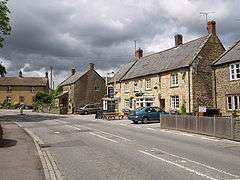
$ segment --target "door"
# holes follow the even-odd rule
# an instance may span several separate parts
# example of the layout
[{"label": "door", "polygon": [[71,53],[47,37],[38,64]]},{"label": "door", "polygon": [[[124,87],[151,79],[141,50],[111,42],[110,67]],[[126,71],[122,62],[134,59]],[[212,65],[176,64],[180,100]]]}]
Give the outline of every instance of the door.
[{"label": "door", "polygon": [[164,112],[165,110],[165,99],[160,99],[160,107]]},{"label": "door", "polygon": [[148,111],[148,117],[150,121],[158,121],[159,119],[159,111],[158,113],[154,107],[150,107]]}]

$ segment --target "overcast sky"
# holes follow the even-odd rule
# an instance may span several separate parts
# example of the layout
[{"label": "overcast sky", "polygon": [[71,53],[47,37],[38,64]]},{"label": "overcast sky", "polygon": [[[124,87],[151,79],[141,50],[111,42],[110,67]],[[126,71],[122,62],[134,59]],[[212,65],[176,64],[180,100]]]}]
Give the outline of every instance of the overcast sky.
[{"label": "overcast sky", "polygon": [[90,62],[95,63],[97,70],[103,75],[107,72],[117,69],[118,66],[128,61],[132,58],[134,49],[134,40],[137,40],[137,46],[143,48],[145,54],[161,51],[174,45],[174,35],[178,33],[182,34],[185,42],[207,34],[205,17],[200,15],[200,11],[207,12],[216,12],[209,15],[209,20],[215,20],[217,23],[217,28],[218,34],[224,45],[227,48],[240,39],[240,0],[144,0],[55,0],[9,0],[9,5],[11,12],[12,35],[6,40],[5,47],[0,50],[1,61],[7,67],[8,75],[16,75],[21,68],[26,76],[32,75],[37,76],[42,75],[53,65],[55,81],[58,83],[69,75],[71,68],[75,68],[79,71],[83,70]]}]

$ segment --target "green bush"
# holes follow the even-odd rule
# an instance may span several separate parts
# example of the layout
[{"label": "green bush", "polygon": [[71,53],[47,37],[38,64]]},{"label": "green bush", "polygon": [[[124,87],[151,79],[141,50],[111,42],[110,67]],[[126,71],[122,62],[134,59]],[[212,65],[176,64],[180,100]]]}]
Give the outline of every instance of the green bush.
[{"label": "green bush", "polygon": [[180,112],[182,115],[186,115],[187,114],[186,111],[186,106],[184,102],[181,106],[180,111]]}]

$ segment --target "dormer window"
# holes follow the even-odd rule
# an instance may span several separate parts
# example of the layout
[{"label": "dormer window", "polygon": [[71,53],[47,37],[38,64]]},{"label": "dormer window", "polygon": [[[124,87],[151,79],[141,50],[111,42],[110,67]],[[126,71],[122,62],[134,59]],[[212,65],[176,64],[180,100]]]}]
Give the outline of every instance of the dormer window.
[{"label": "dormer window", "polygon": [[231,64],[230,67],[230,80],[240,80],[240,63],[234,63],[236,64]]},{"label": "dormer window", "polygon": [[171,87],[175,87],[179,86],[178,75],[178,73],[174,73],[172,74],[171,75]]}]

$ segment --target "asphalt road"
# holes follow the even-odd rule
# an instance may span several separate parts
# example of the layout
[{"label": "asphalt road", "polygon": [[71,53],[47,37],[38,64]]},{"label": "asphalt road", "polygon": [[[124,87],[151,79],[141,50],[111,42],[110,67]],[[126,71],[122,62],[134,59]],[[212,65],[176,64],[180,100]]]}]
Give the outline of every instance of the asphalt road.
[{"label": "asphalt road", "polygon": [[25,116],[17,117],[15,112],[7,112],[0,111],[1,117],[5,120],[16,120],[20,121],[22,125],[30,130],[44,142],[44,145],[52,154],[62,175],[67,179],[74,180],[116,180],[120,179],[135,180],[160,180],[188,179],[192,180],[205,179],[215,180],[218,179],[240,179],[240,143],[227,140],[192,134],[173,131],[162,130],[159,123],[142,125],[141,123],[136,125],[127,120],[117,121],[95,120],[92,115],[83,116],[73,115],[65,116],[42,114],[27,112]]}]

